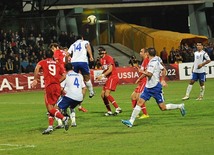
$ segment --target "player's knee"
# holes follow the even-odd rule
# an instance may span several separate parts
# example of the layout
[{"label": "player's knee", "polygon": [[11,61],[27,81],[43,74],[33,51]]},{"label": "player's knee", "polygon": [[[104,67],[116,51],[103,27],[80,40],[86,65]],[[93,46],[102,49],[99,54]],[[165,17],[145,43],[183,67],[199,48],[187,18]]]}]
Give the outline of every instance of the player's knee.
[{"label": "player's knee", "polygon": [[90,76],[88,75],[84,75],[83,78],[84,76],[84,81],[87,82],[90,80]]},{"label": "player's knee", "polygon": [[167,110],[165,104],[159,104],[159,107],[161,111],[163,111]]},{"label": "player's knee", "polygon": [[107,99],[109,95],[109,93],[106,93],[104,95]]}]

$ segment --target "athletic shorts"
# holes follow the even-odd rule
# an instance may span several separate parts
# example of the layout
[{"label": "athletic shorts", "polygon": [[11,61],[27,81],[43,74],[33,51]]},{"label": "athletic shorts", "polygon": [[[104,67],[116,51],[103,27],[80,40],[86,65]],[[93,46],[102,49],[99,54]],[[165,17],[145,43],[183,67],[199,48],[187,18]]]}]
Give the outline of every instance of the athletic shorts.
[{"label": "athletic shorts", "polygon": [[90,71],[89,66],[87,62],[72,62],[74,72],[79,73],[81,72],[82,75],[86,75],[90,74]]},{"label": "athletic shorts", "polygon": [[159,82],[155,87],[151,88],[149,88],[145,87],[141,95],[140,94],[140,98],[145,99],[143,100],[148,101],[152,96],[156,101],[156,103],[163,103],[164,101],[163,95],[162,92],[162,86]]},{"label": "athletic shorts", "polygon": [[142,81],[142,83],[141,81],[135,89],[136,94],[137,93],[141,93],[144,89],[146,84],[146,81]]},{"label": "athletic shorts", "polygon": [[115,76],[115,77],[110,76],[105,83],[103,87],[103,90],[108,90],[115,91],[118,83],[119,82],[119,78]]},{"label": "athletic shorts", "polygon": [[206,80],[206,73],[194,73],[193,71],[191,80],[197,81],[198,79],[199,81],[200,82],[205,82]]},{"label": "athletic shorts", "polygon": [[59,98],[61,94],[61,89],[60,84],[53,84],[49,85],[49,86],[45,88],[45,103],[46,105],[49,104],[53,105],[57,103],[57,101]]},{"label": "athletic shorts", "polygon": [[64,110],[68,108],[69,107],[71,107],[73,109],[79,104],[83,101],[77,101],[70,98],[66,96],[61,97],[58,101],[57,104],[57,105],[60,109]]}]

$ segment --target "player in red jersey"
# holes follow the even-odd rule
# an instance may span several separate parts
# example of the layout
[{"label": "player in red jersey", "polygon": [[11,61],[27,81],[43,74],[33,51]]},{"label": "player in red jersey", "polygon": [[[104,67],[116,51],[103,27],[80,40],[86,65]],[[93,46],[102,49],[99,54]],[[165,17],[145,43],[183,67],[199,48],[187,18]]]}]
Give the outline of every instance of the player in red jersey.
[{"label": "player in red jersey", "polygon": [[49,47],[54,53],[54,55],[53,56],[56,61],[63,65],[64,68],[64,64],[66,63],[66,56],[68,56],[68,55],[64,50],[60,49],[59,45],[56,43],[51,43],[49,46]]},{"label": "player in red jersey", "polygon": [[[139,78],[137,79],[135,83],[138,83],[137,87],[135,89],[132,93],[131,95],[132,107],[133,109],[136,105],[140,95],[144,89],[147,80],[144,74],[141,74]],[[149,62],[148,53],[146,49],[144,48],[143,47],[140,51],[140,56],[142,57],[143,61],[140,67],[139,69],[138,67],[139,73],[142,73],[142,71],[145,71]],[[145,104],[143,104],[141,108],[143,113],[144,114],[140,117],[138,118],[141,119],[148,118],[149,116],[147,112]]]},{"label": "player in red jersey", "polygon": [[[59,44],[55,43],[51,43],[49,46],[49,47],[53,52],[54,53],[53,56],[56,61],[61,64],[61,65],[64,69],[64,66],[67,62],[68,53],[65,52],[67,51],[60,49],[60,48]],[[55,118],[58,123],[58,126],[57,124],[56,129],[64,128],[63,124],[61,120],[62,119],[60,119],[56,117]]]},{"label": "player in red jersey", "polygon": [[[105,116],[116,115],[122,112],[122,110],[118,105],[113,97],[110,95],[111,91],[115,91],[119,80],[115,65],[113,58],[109,55],[107,53],[104,47],[99,47],[98,49],[100,57],[100,62],[102,66],[103,71],[104,70],[102,74],[95,78],[98,80],[100,80],[106,77],[107,79],[107,80],[104,85],[101,94],[101,98],[102,98],[105,105],[107,109],[107,113],[105,113]],[[115,112],[114,114],[112,113],[111,108],[109,104],[109,100],[115,108]]]},{"label": "player in red jersey", "polygon": [[56,106],[57,101],[61,94],[61,90],[60,83],[61,82],[65,79],[66,75],[65,74],[65,69],[58,63],[54,60],[53,59],[53,52],[49,50],[49,51],[46,52],[46,59],[44,60],[39,61],[36,66],[34,73],[34,79],[31,85],[32,88],[36,87],[36,86],[38,82],[38,75],[41,68],[43,71],[44,80],[45,88],[45,101],[47,110],[49,113],[49,127],[42,133],[44,134],[48,134],[52,132],[53,130],[53,126],[54,118],[55,116],[61,119],[63,122],[65,126],[65,130],[68,130],[69,126],[68,123],[69,117],[67,117],[63,116]]},{"label": "player in red jersey", "polygon": [[[64,69],[64,65],[67,63],[71,63],[69,62],[70,54],[68,52],[68,48],[65,47],[62,49],[61,50],[59,44],[55,43],[51,43],[49,46],[49,47],[54,53],[54,55],[53,56],[56,61],[60,63],[63,67]],[[61,119],[58,119],[56,116],[56,121],[58,122],[58,126],[57,124],[56,129],[64,128],[63,127]],[[81,104],[78,106],[78,110],[80,111],[87,112],[87,108],[86,110]],[[74,111],[74,109],[70,109],[70,111]]]}]

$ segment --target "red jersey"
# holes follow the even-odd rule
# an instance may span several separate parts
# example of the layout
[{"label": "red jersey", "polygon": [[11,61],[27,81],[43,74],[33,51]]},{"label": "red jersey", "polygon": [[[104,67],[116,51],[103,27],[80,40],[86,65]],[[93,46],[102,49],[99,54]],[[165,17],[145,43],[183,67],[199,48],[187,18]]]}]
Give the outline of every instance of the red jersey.
[{"label": "red jersey", "polygon": [[111,64],[112,66],[112,72],[108,75],[107,76],[107,77],[112,76],[118,76],[117,73],[115,65],[113,58],[109,55],[105,55],[104,57],[100,59],[100,61],[102,68],[104,71],[104,72],[108,69]]},{"label": "red jersey", "polygon": [[[144,71],[147,69],[147,66],[149,62],[149,58],[147,57],[145,58],[144,59],[140,67],[141,70]],[[147,81],[146,80],[146,77],[142,78],[141,77],[140,83],[143,82]]]},{"label": "red jersey", "polygon": [[54,51],[54,55],[53,56],[55,60],[61,64],[63,64],[64,66],[65,62],[65,59],[66,55],[65,51],[58,49]]},{"label": "red jersey", "polygon": [[60,84],[59,78],[60,79],[63,73],[65,73],[65,71],[63,67],[58,63],[51,58],[47,58],[47,59],[39,61],[38,64],[39,65],[40,65],[43,70],[44,79],[45,87],[49,86],[51,84]]},{"label": "red jersey", "polygon": [[144,59],[141,65],[141,68],[144,72],[147,68],[147,66],[149,62],[149,58],[147,57],[145,58]]}]

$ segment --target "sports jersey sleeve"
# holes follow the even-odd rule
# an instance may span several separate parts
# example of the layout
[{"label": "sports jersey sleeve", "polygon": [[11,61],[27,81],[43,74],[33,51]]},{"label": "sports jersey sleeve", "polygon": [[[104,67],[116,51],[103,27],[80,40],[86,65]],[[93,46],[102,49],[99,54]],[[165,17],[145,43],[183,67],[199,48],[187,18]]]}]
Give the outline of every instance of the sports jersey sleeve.
[{"label": "sports jersey sleeve", "polygon": [[163,70],[164,68],[164,67],[159,61],[160,70]]},{"label": "sports jersey sleeve", "polygon": [[85,48],[89,45],[89,41],[85,40],[84,39]]},{"label": "sports jersey sleeve", "polygon": [[156,61],[152,61],[148,64],[147,69],[147,71],[151,73],[153,73],[155,68],[155,65]]},{"label": "sports jersey sleeve", "polygon": [[204,59],[207,60],[211,60],[208,54],[206,52],[204,55]]},{"label": "sports jersey sleeve", "polygon": [[65,88],[65,81],[67,80],[65,80],[61,82],[60,85],[62,88]]}]

